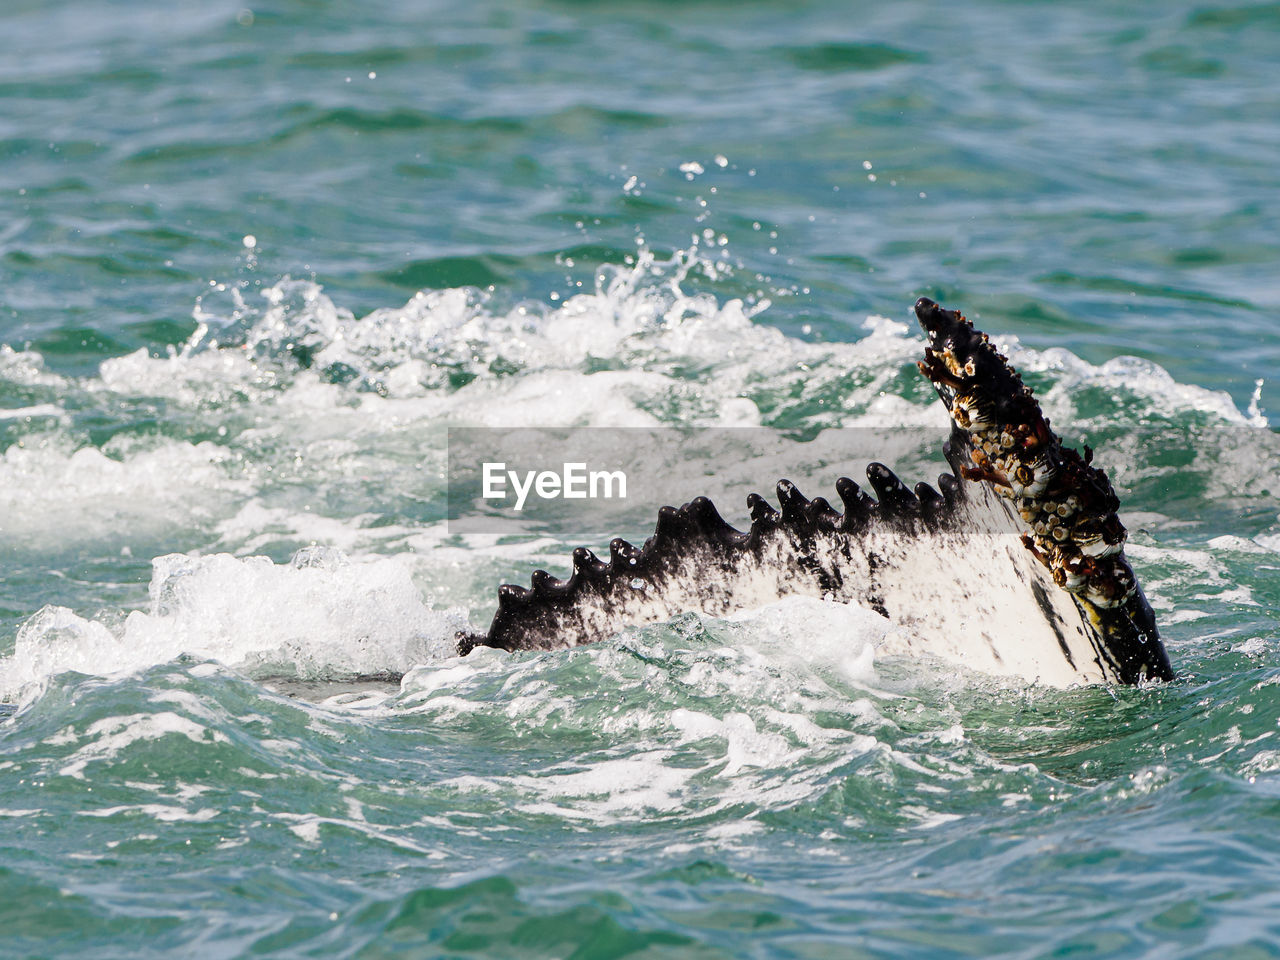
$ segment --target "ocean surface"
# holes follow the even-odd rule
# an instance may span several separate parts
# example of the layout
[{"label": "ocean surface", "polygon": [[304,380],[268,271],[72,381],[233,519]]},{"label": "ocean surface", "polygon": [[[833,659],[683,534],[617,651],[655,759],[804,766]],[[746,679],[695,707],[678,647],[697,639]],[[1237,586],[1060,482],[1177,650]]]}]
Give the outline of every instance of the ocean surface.
[{"label": "ocean surface", "polygon": [[[0,956],[602,958],[1280,957],[1280,127],[1280,5],[1272,3],[760,2],[7,0],[0,26]],[[831,428],[940,428],[946,417],[913,364],[924,344],[908,311],[921,294],[963,310],[1006,348],[1066,438],[1093,445],[1123,498],[1132,560],[1158,615],[1179,680],[1139,689],[1057,689],[878,656],[866,611],[784,602],[732,621],[688,615],[568,652],[450,656],[454,631],[488,624],[499,583],[566,571],[572,547],[646,535],[663,498],[637,503],[618,530],[461,534],[446,524],[449,427],[763,427],[811,445],[818,494],[849,469],[821,454]],[[770,493],[776,475],[742,475],[743,487]]]}]

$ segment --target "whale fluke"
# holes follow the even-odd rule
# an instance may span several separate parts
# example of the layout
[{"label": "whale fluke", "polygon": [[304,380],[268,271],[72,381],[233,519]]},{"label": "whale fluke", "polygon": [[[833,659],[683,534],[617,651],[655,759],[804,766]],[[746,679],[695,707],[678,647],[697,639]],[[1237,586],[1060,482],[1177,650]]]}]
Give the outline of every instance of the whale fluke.
[{"label": "whale fluke", "polygon": [[910,488],[884,463],[871,463],[865,473],[874,498],[847,476],[834,482],[839,511],[824,497],[809,498],[785,478],[776,485],[777,507],[753,492],[746,500],[751,525],[746,532],[733,528],[706,497],[659,510],[654,533],[640,549],[621,539],[612,540],[608,562],[582,547],[573,552],[573,572],[566,581],[536,570],[529,588],[500,586],[497,611],[486,634],[458,637],[460,654],[482,644],[509,650],[562,648],[602,640],[631,625],[662,620],[691,609],[718,616],[798,594],[864,604],[886,616],[896,626],[890,652],[938,656],[977,669],[1060,685],[1085,682],[1131,683],[1174,676],[1151,609],[1123,552],[1126,532],[1117,514],[1119,501],[1105,472],[1054,434],[1033,395],[1003,355],[963,315],[922,297],[914,309],[929,341],[918,369],[931,381],[952,419],[952,433],[942,449],[954,472]]}]

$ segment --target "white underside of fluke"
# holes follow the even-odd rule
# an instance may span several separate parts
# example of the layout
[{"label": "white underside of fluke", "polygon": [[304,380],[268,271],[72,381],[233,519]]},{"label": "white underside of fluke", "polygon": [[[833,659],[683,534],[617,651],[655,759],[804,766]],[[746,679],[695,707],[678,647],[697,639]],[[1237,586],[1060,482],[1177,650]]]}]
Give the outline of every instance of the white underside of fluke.
[{"label": "white underside of fluke", "polygon": [[1095,633],[1071,595],[1057,585],[1020,539],[1021,527],[1007,502],[992,491],[986,483],[965,483],[970,500],[965,510],[971,521],[958,531],[895,539],[885,531],[868,538],[868,545],[881,559],[882,607],[898,629],[890,631],[878,652],[884,655],[933,655],[974,670],[1060,687],[1117,680],[1106,670],[1094,644]]},{"label": "white underside of fluke", "polygon": [[1095,634],[1071,595],[1057,585],[1020,539],[1022,528],[1009,504],[984,482],[963,481],[966,494],[945,530],[906,529],[894,524],[872,523],[862,532],[819,535],[800,552],[783,533],[768,543],[758,556],[744,550],[728,562],[702,550],[692,550],[661,578],[636,578],[629,593],[580,598],[574,605],[585,636],[608,636],[637,623],[661,621],[691,610],[719,616],[762,608],[785,596],[813,596],[870,608],[887,617],[890,626],[877,652],[881,655],[934,656],[974,670],[1059,687],[1115,680],[1094,648]]}]

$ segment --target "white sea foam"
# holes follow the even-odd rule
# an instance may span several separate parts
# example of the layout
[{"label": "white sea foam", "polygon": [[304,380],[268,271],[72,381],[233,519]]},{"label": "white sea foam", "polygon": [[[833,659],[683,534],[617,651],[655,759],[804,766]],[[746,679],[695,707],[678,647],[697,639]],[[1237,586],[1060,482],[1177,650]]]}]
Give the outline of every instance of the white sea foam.
[{"label": "white sea foam", "polygon": [[1275,553],[1280,553],[1280,533],[1259,534],[1254,538],[1255,542],[1260,546]]},{"label": "white sea foam", "polygon": [[835,666],[849,679],[873,686],[877,680],[874,668],[875,648],[884,638],[890,625],[883,616],[868,608],[833,601],[793,595],[761,609],[732,616],[731,620],[749,625],[755,635],[768,638],[786,655],[797,655],[812,663],[825,663]]},{"label": "white sea foam", "polygon": [[220,814],[216,808],[206,807],[192,811],[180,806],[157,804],[133,804],[79,811],[79,815],[93,817],[110,817],[122,814],[135,814],[148,817],[161,822],[206,822],[214,819]]},{"label": "white sea foam", "polygon": [[[1174,597],[1178,597],[1182,605],[1199,600],[1259,606],[1249,585],[1236,583],[1221,554],[1238,548],[1217,538],[1217,551],[1130,542],[1126,549],[1127,555],[1145,565],[1143,588],[1155,609],[1171,616],[1174,611]],[[1244,552],[1253,552],[1258,547],[1251,545]],[[1186,611],[1179,619],[1188,618],[1192,611]]]},{"label": "white sea foam", "polygon": [[53,418],[61,420],[66,420],[66,410],[55,404],[46,403],[23,407],[0,409],[0,420],[30,420],[38,418]]},{"label": "white sea foam", "polygon": [[[583,705],[565,694],[564,676],[585,671],[616,692],[620,707],[590,720],[593,735],[629,743],[625,757],[608,748],[585,753],[574,762],[510,776],[464,776],[445,782],[458,791],[483,791],[503,796],[522,811],[598,823],[624,821],[689,810],[705,814],[743,804],[782,809],[818,796],[829,784],[832,771],[865,754],[886,748],[872,735],[848,728],[874,729],[885,721],[864,697],[851,697],[842,685],[872,682],[873,647],[884,632],[884,619],[872,611],[819,600],[789,599],[727,621],[702,618],[712,637],[731,632],[733,646],[700,645],[688,650],[660,626],[575,652],[512,660],[494,651],[478,651],[464,659],[420,667],[404,677],[396,706],[447,723],[464,714],[503,715],[521,728],[561,728]],[[648,668],[640,687],[635,676],[636,654],[661,665]],[[823,726],[818,717],[844,717],[843,722]],[[696,701],[672,708],[669,701],[691,696]],[[501,688],[501,706],[493,703],[493,689]]]},{"label": "white sea foam", "polygon": [[1118,356],[1096,366],[1058,346],[1038,352],[1021,346],[1014,337],[1000,340],[1016,367],[1026,372],[1048,371],[1056,375],[1055,384],[1041,400],[1050,412],[1066,421],[1071,419],[1071,395],[1083,388],[1094,387],[1114,391],[1118,397],[1135,397],[1146,401],[1159,413],[1167,414],[1191,411],[1204,413],[1226,424],[1266,428],[1268,421],[1256,411],[1242,412],[1227,393],[1178,382],[1162,367],[1150,360],[1132,356]]},{"label": "white sea foam", "polygon": [[0,537],[12,545],[74,544],[90,539],[122,537],[123,542],[172,527],[178,517],[184,526],[200,525],[228,508],[231,498],[248,488],[234,473],[240,454],[212,442],[190,443],[174,441],[109,443],[103,450],[92,446],[75,447],[67,438],[55,436],[10,446],[0,457]]},{"label": "white sea foam", "polygon": [[281,672],[302,677],[394,673],[453,652],[453,634],[466,625],[461,610],[433,610],[413,583],[405,566],[393,558],[352,563],[331,547],[301,551],[289,565],[278,565],[263,557],[169,555],[154,560],[148,611],[132,611],[117,627],[84,618],[62,607],[45,607],[20,629],[13,655],[0,660],[0,698],[13,699],[24,685],[37,683],[66,670],[105,675],[136,671],[183,655],[217,660],[261,673]]},{"label": "white sea foam", "polygon": [[155,740],[171,735],[182,736],[196,744],[228,742],[226,735],[220,731],[208,728],[176,713],[165,711],[159,713],[108,717],[90,724],[80,737],[87,742],[66,759],[59,771],[60,775],[84,779],[86,769],[91,763],[111,760],[132,744],[140,741]]},{"label": "white sea foam", "polygon": [[50,371],[46,367],[43,356],[36,351],[16,349],[7,344],[0,344],[0,380],[22,386],[44,388],[52,390],[65,390],[68,385],[66,379]]}]

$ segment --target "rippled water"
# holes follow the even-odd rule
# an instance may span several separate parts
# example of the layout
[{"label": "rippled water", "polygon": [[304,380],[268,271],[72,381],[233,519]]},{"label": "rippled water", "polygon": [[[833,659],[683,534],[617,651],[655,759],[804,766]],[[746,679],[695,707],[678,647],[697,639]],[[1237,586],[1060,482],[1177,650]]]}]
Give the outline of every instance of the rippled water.
[{"label": "rippled water", "polygon": [[[0,789],[0,956],[962,957],[1280,955],[1280,628],[1280,438],[1272,425],[1280,372],[1277,287],[1280,10],[1275,5],[807,4],[419,4],[12,2],[0,14]],[[922,346],[906,310],[923,293],[965,310],[1005,346],[1064,435],[1093,445],[1123,496],[1133,558],[1182,677],[1155,688],[1050,690],[876,656],[876,618],[821,602],[785,602],[732,621],[688,615],[571,652],[448,656],[453,631],[491,616],[497,583],[566,567],[571,538],[451,534],[445,525],[445,433],[451,425],[764,425],[817,441],[826,427],[938,427],[945,416],[912,365]],[[343,676],[406,673],[402,683],[345,683]],[[619,533],[643,538],[656,502]]]}]

